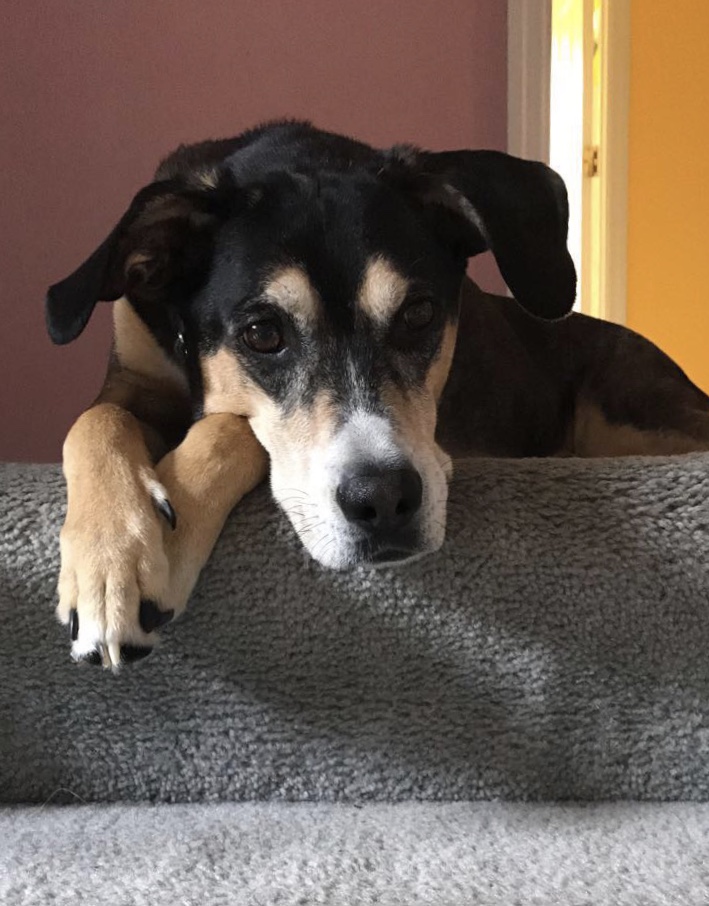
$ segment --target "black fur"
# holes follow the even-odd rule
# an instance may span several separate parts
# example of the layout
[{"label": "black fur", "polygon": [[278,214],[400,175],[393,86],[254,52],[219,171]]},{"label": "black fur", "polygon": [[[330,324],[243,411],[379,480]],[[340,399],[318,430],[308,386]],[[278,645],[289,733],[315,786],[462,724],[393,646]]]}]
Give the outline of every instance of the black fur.
[{"label": "black fur", "polygon": [[[455,152],[436,154],[406,147],[383,151],[296,121],[265,125],[236,138],[180,148],[159,166],[154,183],[139,192],[113,232],[77,271],[48,291],[47,320],[51,339],[61,344],[75,338],[84,328],[97,301],[126,296],[166,352],[179,363],[183,340],[193,359],[187,361],[197,412],[200,405],[200,378],[196,357],[224,344],[232,347],[256,381],[284,405],[304,402],[317,389],[328,386],[335,398],[347,396],[345,364],[352,361],[372,392],[371,406],[377,408],[376,390],[385,380],[404,387],[420,382],[437,350],[444,322],[457,317],[458,298],[467,258],[490,248],[521,303],[534,315],[556,318],[569,312],[575,296],[575,275],[566,247],[567,214],[564,184],[550,169],[494,152]],[[367,260],[382,253],[411,281],[414,295],[431,299],[437,308],[431,329],[410,337],[395,324],[387,335],[356,313],[354,302]],[[326,308],[326,326],[318,338],[299,337],[292,323],[268,307],[261,293],[263,280],[276,266],[302,264]],[[242,329],[257,317],[278,317],[289,341],[275,369],[273,357],[254,355],[241,342]]]}]

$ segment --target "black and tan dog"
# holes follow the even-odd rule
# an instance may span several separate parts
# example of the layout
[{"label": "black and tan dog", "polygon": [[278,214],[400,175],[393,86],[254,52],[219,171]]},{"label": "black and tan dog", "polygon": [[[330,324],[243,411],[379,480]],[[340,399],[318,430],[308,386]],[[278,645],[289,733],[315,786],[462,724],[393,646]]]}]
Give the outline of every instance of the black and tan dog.
[{"label": "black and tan dog", "polygon": [[[69,508],[62,534],[59,618],[70,626],[73,657],[111,666],[146,655],[156,642],[155,630],[183,608],[231,508],[270,471],[271,490],[312,557],[331,568],[404,560],[441,547],[444,536],[450,455],[521,456],[656,454],[709,449],[709,400],[662,351],[626,329],[569,313],[575,296],[575,272],[566,248],[567,200],[562,180],[545,166],[486,151],[431,153],[404,146],[384,151],[295,122],[270,124],[231,139],[180,148],[160,165],[154,182],[139,192],[113,232],[77,271],[50,289],[47,304],[48,331],[57,344],[79,336],[98,300],[114,300],[115,343],[99,400],[72,427],[63,449]],[[516,300],[485,295],[465,277],[467,259],[490,248]]]}]

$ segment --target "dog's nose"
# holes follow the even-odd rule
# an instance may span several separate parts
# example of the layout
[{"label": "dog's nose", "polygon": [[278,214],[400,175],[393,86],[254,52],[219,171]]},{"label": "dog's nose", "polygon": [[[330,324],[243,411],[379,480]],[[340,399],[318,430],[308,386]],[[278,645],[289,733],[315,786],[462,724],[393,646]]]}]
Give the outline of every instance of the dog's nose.
[{"label": "dog's nose", "polygon": [[422,498],[422,482],[419,473],[411,467],[407,468],[372,470],[354,474],[344,479],[337,488],[336,499],[347,520],[365,529],[378,531],[403,528],[420,509]]}]

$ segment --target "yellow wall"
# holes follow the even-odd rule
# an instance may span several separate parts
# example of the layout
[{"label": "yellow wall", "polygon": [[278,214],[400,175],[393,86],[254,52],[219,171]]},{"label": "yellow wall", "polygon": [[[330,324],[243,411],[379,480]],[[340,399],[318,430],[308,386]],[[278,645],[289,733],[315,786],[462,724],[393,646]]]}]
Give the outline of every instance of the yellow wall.
[{"label": "yellow wall", "polygon": [[631,0],[631,65],[629,150],[628,326],[650,338],[672,356],[701,388],[709,393],[709,46],[709,0]]}]

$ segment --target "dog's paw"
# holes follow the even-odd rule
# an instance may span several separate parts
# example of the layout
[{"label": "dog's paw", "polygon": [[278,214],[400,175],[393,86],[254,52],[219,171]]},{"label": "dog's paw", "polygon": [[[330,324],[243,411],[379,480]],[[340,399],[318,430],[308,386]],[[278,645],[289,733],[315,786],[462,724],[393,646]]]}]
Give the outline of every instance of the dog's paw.
[{"label": "dog's paw", "polygon": [[57,616],[69,629],[72,656],[75,660],[117,669],[120,665],[141,659],[149,654],[158,641],[156,631],[174,616],[175,610],[169,599],[169,565],[165,544],[165,533],[175,529],[176,516],[165,490],[149,467],[125,467],[101,476],[88,476],[71,486],[66,521],[60,535],[61,567],[58,588]]}]

